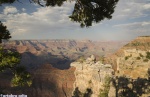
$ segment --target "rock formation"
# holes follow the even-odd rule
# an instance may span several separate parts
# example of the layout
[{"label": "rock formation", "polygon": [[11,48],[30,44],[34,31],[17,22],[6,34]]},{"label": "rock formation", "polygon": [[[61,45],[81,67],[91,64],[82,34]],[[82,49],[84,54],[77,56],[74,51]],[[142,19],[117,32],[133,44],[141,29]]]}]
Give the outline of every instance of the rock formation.
[{"label": "rock formation", "polygon": [[[146,36],[143,37],[139,37],[129,43],[120,49],[114,54],[109,56],[104,60],[104,64],[103,65],[100,61],[96,62],[94,57],[93,55],[85,60],[79,60],[79,62],[74,62],[70,65],[76,67],[75,74],[74,72],[75,76],[76,79],[74,85],[74,90],[73,95],[77,95],[78,92],[80,96],[78,97],[82,97],[84,95],[91,95],[88,97],[100,97],[101,93],[104,97],[106,97],[105,92],[102,91],[107,91],[107,96],[112,97],[149,97],[150,95],[150,37]],[[112,78],[112,79],[109,85],[106,85],[107,80],[104,78],[108,76]],[[114,69],[115,75],[112,75],[113,71]],[[104,88],[108,86],[108,89]],[[111,65],[108,64],[113,64]],[[77,96],[72,96],[75,97]]]},{"label": "rock formation", "polygon": [[116,92],[118,96],[122,96],[121,95],[124,97],[128,96],[129,97],[149,97],[150,95],[150,36],[142,36],[144,37],[139,37],[132,41],[127,44],[115,53],[112,55],[106,58],[105,59],[105,63],[110,63],[112,64],[115,71],[115,75],[116,77],[115,82]]},{"label": "rock formation", "polygon": [[75,67],[76,69],[74,73],[75,75],[76,81],[75,79],[74,86],[74,92],[77,87],[80,92],[81,90],[81,93],[86,93],[88,88],[89,89],[91,90],[91,97],[98,97],[99,94],[100,96],[100,92],[105,88],[104,85],[106,81],[106,77],[108,77],[112,78],[112,75],[114,71],[112,68],[113,67],[109,64],[105,64],[105,65],[103,64],[99,61],[96,62],[95,60],[95,56],[93,55],[91,55],[91,56],[81,63],[82,62],[75,62],[71,63],[71,66]]},{"label": "rock formation", "polygon": [[7,42],[5,42],[3,43],[6,48],[13,48],[15,49],[22,54],[22,56],[21,65],[25,65],[27,67],[31,69],[33,68],[37,68],[43,64],[52,64],[52,66],[61,69],[67,69],[70,67],[70,63],[75,60],[77,60],[80,56],[84,56],[86,57],[92,54],[99,56],[106,54],[105,55],[112,53],[119,48],[124,44],[127,42],[96,42],[88,40],[81,41],[77,40],[69,40],[53,39],[51,40],[14,40]]},{"label": "rock formation", "polygon": [[150,60],[149,56],[150,48],[150,37],[146,37],[142,36],[144,37],[139,37],[132,41],[127,44],[120,49],[115,53],[110,56],[109,56],[105,59],[106,63],[112,63],[114,68],[116,72],[116,73],[119,72],[118,74],[120,75],[124,75],[135,79],[139,77],[142,78],[146,78],[147,72],[150,67]]}]

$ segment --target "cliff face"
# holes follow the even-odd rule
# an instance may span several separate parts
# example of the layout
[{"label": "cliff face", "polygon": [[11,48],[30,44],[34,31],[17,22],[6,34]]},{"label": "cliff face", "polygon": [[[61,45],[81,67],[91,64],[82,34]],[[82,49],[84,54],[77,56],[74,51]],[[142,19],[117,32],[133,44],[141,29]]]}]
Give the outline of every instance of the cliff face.
[{"label": "cliff face", "polygon": [[149,56],[150,48],[150,37],[139,37],[134,40],[130,42],[124,46],[115,53],[107,57],[105,60],[106,63],[112,63],[113,65],[113,69],[114,67],[115,71],[119,72],[119,74],[128,76],[132,78],[142,77],[142,78],[144,77],[145,79],[148,69],[149,67],[150,69],[150,60]]},{"label": "cliff face", "polygon": [[[105,64],[103,64],[99,61],[97,61],[96,63],[95,58],[92,54],[92,56],[86,59],[85,61],[81,62],[75,62],[71,63],[71,66],[75,67],[76,69],[74,73],[75,75],[76,81],[75,79],[74,86],[74,94],[77,90],[79,91],[85,95],[87,94],[86,93],[88,94],[87,95],[92,95],[89,97],[97,97],[99,96],[101,91],[105,89],[104,85],[106,81],[107,80],[109,80],[105,77],[112,78],[112,75],[114,71],[112,68],[113,67],[109,64],[103,65]],[[115,95],[115,93],[110,96],[113,97],[113,95]],[[75,94],[78,95],[80,94]],[[87,92],[90,92],[88,93]]]},{"label": "cliff face", "polygon": [[111,63],[115,71],[115,73],[116,79],[114,80],[115,84],[116,92],[117,95],[122,97],[149,97],[150,95],[150,37],[139,37],[134,40],[130,42],[123,47],[115,53],[105,59],[105,63]]},{"label": "cliff face", "polygon": [[75,80],[75,77],[73,73],[75,69],[75,68],[72,67],[66,70],[61,70],[54,68],[49,64],[44,64],[46,65],[43,65],[38,69],[31,71],[33,81],[31,87],[11,87],[11,83],[10,82],[12,75],[7,73],[0,74],[0,90],[2,93],[9,94],[14,94],[18,95],[21,94],[25,94],[29,97],[71,97],[73,89],[73,84]]}]

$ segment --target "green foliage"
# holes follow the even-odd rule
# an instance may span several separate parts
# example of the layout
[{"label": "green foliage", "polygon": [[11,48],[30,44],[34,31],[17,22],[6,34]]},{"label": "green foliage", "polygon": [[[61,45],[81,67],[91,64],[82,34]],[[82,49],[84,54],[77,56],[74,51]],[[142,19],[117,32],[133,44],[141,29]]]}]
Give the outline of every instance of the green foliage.
[{"label": "green foliage", "polygon": [[[11,38],[9,31],[8,31],[6,26],[3,25],[3,22],[2,24],[0,20],[0,45],[2,43],[2,39],[5,39],[6,40]],[[7,0],[5,0],[5,1],[6,1]],[[0,0],[0,2],[1,2],[1,1]]]},{"label": "green foliage", "polygon": [[25,68],[26,67],[21,66],[19,68],[18,66],[15,70],[14,75],[15,75],[11,82],[12,82],[12,86],[22,86],[20,87],[27,86],[31,86],[32,82],[31,80],[31,76],[30,73],[27,72]]},{"label": "green foliage", "polygon": [[32,84],[31,77],[30,73],[27,72],[25,67],[19,66],[20,61],[21,57],[21,55],[16,51],[5,49],[4,50],[1,46],[0,48],[0,61],[1,59],[0,66],[0,72],[4,72],[8,70],[9,70],[13,73],[14,77],[13,76],[11,83],[12,81],[12,86],[30,86]]},{"label": "green foliage", "polygon": [[21,57],[19,53],[15,51],[14,52],[10,50],[2,49],[4,48],[0,47],[0,61],[1,59],[0,66],[0,72],[2,72],[8,69],[10,69],[10,70],[17,66],[20,62]]},{"label": "green foliage", "polygon": [[[101,92],[99,96],[100,97],[108,97],[108,94],[105,92]],[[102,89],[102,91],[103,91],[103,90]]]},{"label": "green foliage", "polygon": [[146,52],[147,55],[146,56],[147,59],[150,59],[150,52]]},{"label": "green foliage", "polygon": [[116,5],[119,0],[104,0],[106,1],[100,0],[77,0],[75,4],[73,12],[71,16],[70,17],[72,21],[79,22],[81,27],[86,27],[84,26],[88,27],[93,25],[92,24],[93,22],[97,23],[105,19],[105,18],[107,19],[111,19],[112,17],[113,12],[114,14],[114,9]]},{"label": "green foliage", "polygon": [[130,45],[134,46],[138,46],[142,44],[139,42],[135,42]]},{"label": "green foliage", "polygon": [[111,77],[109,77],[108,74],[105,78],[105,82],[103,86],[104,87],[103,91],[101,88],[100,91],[99,97],[108,97],[108,95],[110,87]]}]

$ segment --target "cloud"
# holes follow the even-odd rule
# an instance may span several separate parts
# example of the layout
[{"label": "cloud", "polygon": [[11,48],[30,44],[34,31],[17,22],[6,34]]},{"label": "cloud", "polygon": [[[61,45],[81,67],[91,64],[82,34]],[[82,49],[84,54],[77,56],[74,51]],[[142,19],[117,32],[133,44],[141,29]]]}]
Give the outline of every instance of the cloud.
[{"label": "cloud", "polygon": [[22,8],[23,13],[25,11],[27,10],[24,8]]},{"label": "cloud", "polygon": [[113,27],[117,28],[121,28],[125,30],[127,32],[135,33],[133,32],[137,33],[139,32],[142,33],[149,33],[150,35],[150,27],[149,29],[150,25],[150,21],[144,21],[142,22],[137,22],[124,24],[114,25]]},{"label": "cloud", "polygon": [[[51,34],[50,33],[58,33],[63,32],[67,29],[70,30],[74,30],[79,28],[80,27],[79,24],[71,22],[68,17],[72,11],[72,7],[74,6],[74,3],[64,3],[64,5],[60,7],[43,7],[37,8],[37,11],[29,14],[24,12],[20,13],[12,14],[7,14],[11,12],[15,13],[18,10],[15,7],[8,7],[4,9],[4,14],[0,14],[0,17],[4,19],[5,20],[4,24],[5,23],[12,34],[12,38],[16,39],[25,38],[25,37],[23,36],[27,36],[26,38],[30,38],[39,37],[44,34],[47,35],[46,33],[49,33],[50,36]],[[14,11],[7,10],[7,11],[5,10],[9,8],[10,10],[10,8]],[[24,7],[22,10],[26,11],[25,10]],[[16,9],[16,11],[14,10],[14,9]],[[44,36],[43,38],[45,38]]]},{"label": "cloud", "polygon": [[150,4],[147,4],[143,5],[143,8],[146,9],[150,9]]},{"label": "cloud", "polygon": [[145,17],[149,15],[150,10],[147,9],[150,9],[150,3],[147,3],[146,0],[120,0],[116,8],[115,12],[113,16],[113,18],[117,20],[120,19],[126,19]]},{"label": "cloud", "polygon": [[17,7],[10,6],[6,6],[3,11],[4,14],[13,14],[18,12],[19,11],[15,8]]},{"label": "cloud", "polygon": [[143,26],[150,26],[150,21],[146,21],[148,22],[137,22],[124,24],[114,25],[114,27],[124,27],[128,28],[140,26],[142,27]]}]

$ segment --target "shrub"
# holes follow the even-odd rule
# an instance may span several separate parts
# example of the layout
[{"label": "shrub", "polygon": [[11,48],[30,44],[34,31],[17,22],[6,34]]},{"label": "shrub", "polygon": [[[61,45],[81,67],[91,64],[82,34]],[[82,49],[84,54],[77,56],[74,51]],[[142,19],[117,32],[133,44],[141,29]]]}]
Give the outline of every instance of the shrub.
[{"label": "shrub", "polygon": [[127,56],[126,55],[125,60],[128,60],[130,58]]},{"label": "shrub", "polygon": [[90,84],[93,82],[90,80],[87,82]]},{"label": "shrub", "polygon": [[150,59],[150,52],[146,52],[147,55],[146,56],[147,59]]},{"label": "shrub", "polygon": [[98,97],[108,97],[108,95],[110,87],[111,77],[108,76],[108,74],[105,78],[105,82],[103,86],[104,88],[102,91],[100,88],[100,93]]},{"label": "shrub", "polygon": [[144,59],[143,62],[148,62],[149,60],[148,59]]},{"label": "shrub", "polygon": [[140,57],[144,57],[140,52],[139,55]]},{"label": "shrub", "polygon": [[142,58],[138,57],[135,59],[139,60]]},{"label": "shrub", "polygon": [[130,54],[130,56],[125,56],[125,60],[127,60],[131,57],[132,57],[132,54]]},{"label": "shrub", "polygon": [[139,46],[140,44],[140,42],[136,42],[131,44],[133,46]]}]

